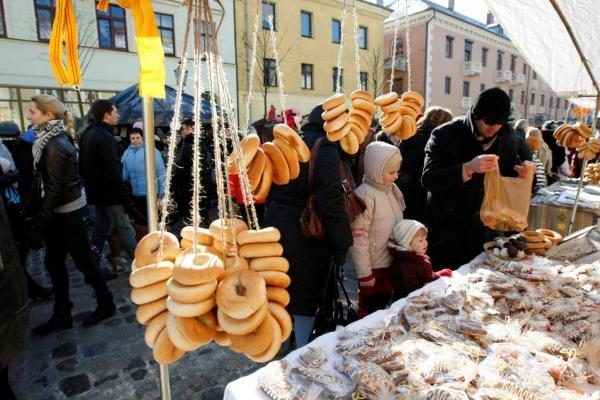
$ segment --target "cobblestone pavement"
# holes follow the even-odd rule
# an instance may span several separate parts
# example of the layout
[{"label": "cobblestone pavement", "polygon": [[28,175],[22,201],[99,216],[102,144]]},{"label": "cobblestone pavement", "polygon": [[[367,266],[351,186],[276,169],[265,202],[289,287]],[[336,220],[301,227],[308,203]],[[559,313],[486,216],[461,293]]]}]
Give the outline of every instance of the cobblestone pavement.
[{"label": "cobblestone pavement", "polygon": [[[146,346],[143,338],[144,328],[135,319],[136,306],[129,299],[129,286],[126,273],[121,273],[117,279],[107,282],[113,293],[118,310],[115,316],[94,327],[81,327],[81,321],[96,307],[91,287],[84,283],[83,277],[68,259],[74,322],[74,328],[42,337],[30,336],[25,348],[10,366],[10,382],[19,400],[83,399],[95,400],[104,399],[160,399],[158,364],[153,361],[151,350]],[[228,382],[249,374],[262,366],[239,354],[212,343],[188,354],[169,367],[172,399],[222,399],[224,389]],[[35,280],[47,286],[52,286],[43,266],[43,250],[31,253],[28,268]],[[30,327],[35,326],[46,321],[51,316],[53,299],[34,302],[31,307]],[[346,266],[346,286],[352,299],[356,299],[356,284],[351,267]]]}]

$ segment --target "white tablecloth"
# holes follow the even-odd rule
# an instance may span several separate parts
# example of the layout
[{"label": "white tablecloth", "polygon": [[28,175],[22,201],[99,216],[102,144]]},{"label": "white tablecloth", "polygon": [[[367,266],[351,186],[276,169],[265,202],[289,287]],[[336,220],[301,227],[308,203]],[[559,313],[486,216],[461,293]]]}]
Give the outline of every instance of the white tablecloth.
[{"label": "white tablecloth", "polygon": [[[261,368],[254,373],[231,382],[226,386],[224,394],[224,400],[237,400],[260,399],[269,400],[269,398],[259,387],[257,381],[257,375],[263,372]],[[326,351],[330,360],[334,358],[337,341],[335,332],[331,332],[319,337],[305,347],[296,350],[288,354],[284,359],[289,361],[292,366],[298,365],[297,358],[301,354],[306,350],[306,347],[319,347]],[[410,295],[417,294],[423,291],[445,291],[447,283],[450,279],[461,279],[467,274],[472,271],[474,265],[480,262],[485,258],[485,254],[482,253],[468,264],[464,265],[454,272],[452,278],[442,278],[432,282]],[[405,303],[405,299],[401,299],[396,302],[388,309],[376,312],[347,326],[350,330],[358,330],[367,327],[375,326],[400,307]]]}]

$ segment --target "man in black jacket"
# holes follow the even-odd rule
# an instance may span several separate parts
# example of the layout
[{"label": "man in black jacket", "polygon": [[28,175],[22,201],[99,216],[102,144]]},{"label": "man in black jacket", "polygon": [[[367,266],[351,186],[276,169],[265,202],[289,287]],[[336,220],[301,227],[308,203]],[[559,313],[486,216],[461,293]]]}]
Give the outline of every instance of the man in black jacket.
[{"label": "man in black jacket", "polygon": [[88,203],[95,205],[96,219],[95,227],[91,242],[101,254],[105,241],[112,228],[116,229],[127,253],[133,259],[136,245],[135,232],[125,208],[130,207],[131,201],[128,195],[128,191],[122,179],[121,168],[118,145],[113,135],[113,127],[117,125],[119,118],[118,110],[113,103],[108,100],[98,100],[92,104],[92,113],[94,121],[82,135],[79,142],[80,148],[80,171],[84,181]]},{"label": "man in black jacket", "polygon": [[502,175],[526,177],[534,171],[529,161],[521,165],[512,133],[507,123],[510,111],[510,100],[507,94],[499,88],[492,88],[481,92],[469,113],[464,117],[443,125],[433,131],[427,144],[422,183],[428,194],[427,204],[425,210],[425,219],[429,229],[429,252],[434,266],[456,268],[469,261],[481,252],[483,243],[493,237],[494,233],[482,225],[479,213],[484,194],[483,185],[484,173],[494,170],[498,164]]}]

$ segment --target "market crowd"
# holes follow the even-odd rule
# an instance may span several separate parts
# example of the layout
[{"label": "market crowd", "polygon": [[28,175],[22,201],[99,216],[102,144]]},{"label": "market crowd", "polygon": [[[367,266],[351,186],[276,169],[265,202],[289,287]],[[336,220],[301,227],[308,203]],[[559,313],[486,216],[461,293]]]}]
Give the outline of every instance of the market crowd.
[{"label": "market crowd", "polygon": [[[402,142],[382,131],[375,120],[356,156],[348,156],[337,143],[325,139],[314,159],[314,184],[318,210],[326,230],[325,241],[302,236],[298,222],[308,196],[308,165],[303,163],[299,177],[285,186],[273,185],[265,204],[257,204],[261,226],[275,226],[281,231],[285,257],[290,261],[291,299],[288,309],[294,319],[295,343],[298,348],[308,342],[330,269],[353,266],[358,279],[360,317],[376,311],[433,280],[447,276],[481,252],[483,243],[496,235],[479,220],[485,173],[498,168],[503,176],[526,177],[535,173],[533,191],[539,191],[561,176],[573,176],[579,173],[575,150],[559,147],[551,134],[562,121],[546,121],[541,127],[527,126],[527,121],[513,119],[508,95],[499,88],[482,91],[467,115],[454,117],[449,110],[434,105],[427,108],[418,120],[416,135]],[[91,121],[76,135],[72,115],[56,97],[39,94],[31,99],[27,117],[31,125],[9,149],[0,141],[0,193],[6,209],[21,265],[25,266],[29,250],[45,247],[45,265],[52,281],[52,288],[41,287],[22,267],[30,299],[55,297],[52,317],[32,330],[38,336],[73,327],[73,304],[69,295],[69,278],[65,263],[68,254],[94,292],[97,307],[82,323],[90,327],[116,314],[113,298],[107,283],[122,267],[126,272],[137,242],[147,231],[147,185],[145,175],[144,140],[155,140],[155,132],[146,132],[140,122],[128,127],[127,139],[114,133],[119,123],[119,110],[108,100],[97,100],[91,107]],[[176,146],[172,184],[173,207],[168,226],[175,234],[191,220],[194,132],[194,120],[185,119],[174,143],[157,143],[156,157],[157,197],[165,195],[165,156],[169,146]],[[310,149],[325,134],[322,105],[318,105],[305,117],[296,109],[283,110],[280,115],[272,105],[266,118],[253,125],[263,142],[271,140],[273,123],[286,123],[299,133]],[[202,122],[200,183],[203,191],[199,207],[204,226],[219,217],[210,122]],[[350,221],[346,212],[340,164],[355,181],[349,183],[366,207],[361,215]],[[0,386],[7,391],[7,362],[0,360],[2,371]],[[110,259],[114,270],[102,270],[99,263],[106,254]],[[15,296],[1,300],[6,309],[17,309]],[[243,200],[237,200],[243,213]]]}]

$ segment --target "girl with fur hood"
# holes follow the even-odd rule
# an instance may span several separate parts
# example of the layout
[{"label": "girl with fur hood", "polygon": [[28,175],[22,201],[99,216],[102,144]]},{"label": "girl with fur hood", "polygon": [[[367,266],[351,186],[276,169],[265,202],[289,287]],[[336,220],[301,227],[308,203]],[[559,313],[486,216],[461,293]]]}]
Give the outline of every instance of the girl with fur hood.
[{"label": "girl with fur hood", "polygon": [[354,243],[350,250],[359,284],[359,314],[361,318],[375,311],[386,307],[390,299],[392,291],[388,268],[391,263],[392,258],[387,248],[387,243],[396,223],[403,219],[403,212],[405,208],[404,196],[395,184],[400,168],[402,158],[398,148],[383,142],[373,142],[367,146],[364,161],[365,172],[362,184],[355,190],[355,194],[364,201],[366,208],[352,223],[353,238]]}]

